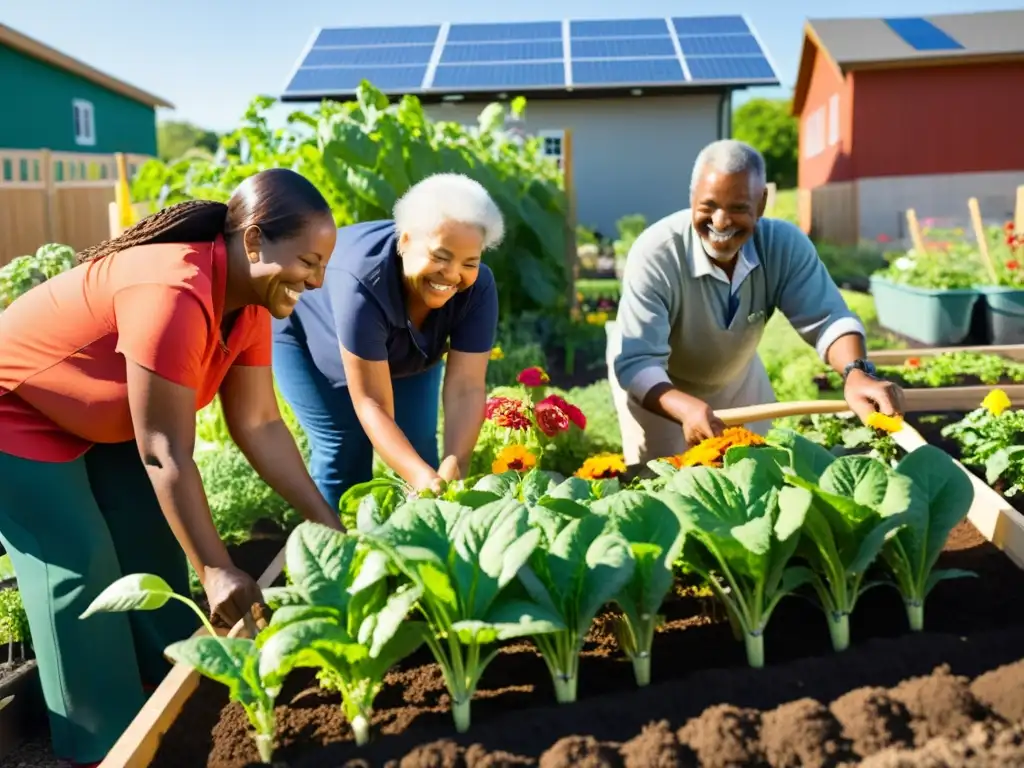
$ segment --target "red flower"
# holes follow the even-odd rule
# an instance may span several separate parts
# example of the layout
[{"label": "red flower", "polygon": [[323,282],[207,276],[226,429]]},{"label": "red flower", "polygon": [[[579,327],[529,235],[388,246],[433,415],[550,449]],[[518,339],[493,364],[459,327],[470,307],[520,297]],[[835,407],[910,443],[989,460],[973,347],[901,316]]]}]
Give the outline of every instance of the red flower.
[{"label": "red flower", "polygon": [[1008,260],[1006,263],[1006,268],[1010,270],[1016,270],[1020,268],[1020,263],[1015,260]]},{"label": "red flower", "polygon": [[525,410],[524,404],[519,400],[503,397],[495,397],[488,400],[485,407],[485,417],[499,426],[515,430],[528,430],[531,426],[531,421]]},{"label": "red flower", "polygon": [[913,357],[909,358],[905,361],[905,366],[911,368],[919,368],[921,363],[920,358]]},{"label": "red flower", "polygon": [[1008,234],[1013,233],[1015,229],[1013,221],[1007,221],[1004,225],[1004,231]]},{"label": "red flower", "polygon": [[535,406],[534,411],[538,427],[547,437],[554,437],[560,432],[568,430],[570,421],[568,415],[557,405],[547,398]]},{"label": "red flower", "polygon": [[581,430],[586,429],[586,417],[578,407],[567,402],[555,393],[545,398],[542,403],[550,402],[556,406],[566,414],[570,422],[574,424]]},{"label": "red flower", "polygon": [[529,387],[539,387],[551,381],[544,369],[536,366],[522,370],[517,378],[517,382]]}]

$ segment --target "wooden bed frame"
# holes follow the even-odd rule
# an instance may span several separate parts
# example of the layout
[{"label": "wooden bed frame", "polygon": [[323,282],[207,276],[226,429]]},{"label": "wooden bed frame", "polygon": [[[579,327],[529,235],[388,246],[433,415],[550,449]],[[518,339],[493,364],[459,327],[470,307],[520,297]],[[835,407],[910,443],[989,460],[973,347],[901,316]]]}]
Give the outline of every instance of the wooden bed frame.
[{"label": "wooden bed frame", "polygon": [[[156,754],[162,737],[168,730],[199,683],[199,674],[187,666],[177,664],[156,690],[101,764],[100,768],[147,768]],[[1019,567],[1024,569],[1024,518],[1002,496],[971,473],[958,462],[975,487],[975,499],[967,517],[981,533],[1001,550]],[[776,403],[724,410],[717,413],[726,424],[735,425],[796,415],[849,413],[849,408],[842,399]],[[986,394],[996,387],[974,386],[906,390],[907,412],[973,410],[978,407]],[[1003,355],[1011,359],[1024,361],[1024,346],[881,351],[872,353],[870,358],[878,364],[898,364],[908,357],[929,357],[949,351],[969,351]],[[902,448],[910,452],[927,443],[923,437],[908,424],[893,437]],[[261,587],[270,587],[281,573],[284,565],[283,549],[258,580]],[[1002,387],[1016,407],[1024,406],[1024,384]],[[249,634],[242,621],[229,634]]]}]

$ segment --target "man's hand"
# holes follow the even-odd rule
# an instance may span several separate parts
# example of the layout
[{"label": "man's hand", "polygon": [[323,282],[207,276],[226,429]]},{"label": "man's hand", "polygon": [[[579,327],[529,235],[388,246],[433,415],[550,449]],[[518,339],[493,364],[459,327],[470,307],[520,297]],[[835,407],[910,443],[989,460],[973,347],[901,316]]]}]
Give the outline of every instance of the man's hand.
[{"label": "man's hand", "polygon": [[849,374],[844,387],[844,399],[865,425],[870,414],[877,411],[889,416],[903,415],[905,408],[903,392],[899,386],[891,382],[875,378],[860,370],[854,369]]},{"label": "man's hand", "polygon": [[450,483],[460,478],[460,472],[457,458],[453,455],[448,455],[442,462],[437,473],[445,482]]},{"label": "man's hand", "polygon": [[702,400],[688,397],[686,405],[682,407],[680,415],[684,438],[688,446],[693,446],[708,438],[721,435],[726,425],[715,414],[712,408]]}]

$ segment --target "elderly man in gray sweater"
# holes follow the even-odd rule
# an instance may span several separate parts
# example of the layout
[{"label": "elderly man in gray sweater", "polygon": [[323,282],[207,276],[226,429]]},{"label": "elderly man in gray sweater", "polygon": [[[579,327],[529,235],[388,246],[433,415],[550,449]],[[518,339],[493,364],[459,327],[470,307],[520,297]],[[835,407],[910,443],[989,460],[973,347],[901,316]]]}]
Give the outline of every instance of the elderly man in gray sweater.
[{"label": "elderly man in gray sweater", "polygon": [[[626,462],[633,464],[680,453],[705,438],[720,434],[724,426],[714,410],[773,402],[776,398],[757,350],[766,323],[776,309],[781,310],[808,344],[845,379],[844,398],[863,420],[875,409],[889,415],[903,413],[902,391],[895,385],[877,378],[873,365],[866,358],[865,331],[859,319],[850,311],[808,237],[791,223],[762,217],[767,199],[765,164],[759,152],[743,142],[722,139],[707,146],[696,159],[691,182],[691,207],[670,215],[651,225],[638,238],[627,256],[617,322],[609,331],[609,374],[622,433]],[[763,434],[768,423],[747,425]]]}]

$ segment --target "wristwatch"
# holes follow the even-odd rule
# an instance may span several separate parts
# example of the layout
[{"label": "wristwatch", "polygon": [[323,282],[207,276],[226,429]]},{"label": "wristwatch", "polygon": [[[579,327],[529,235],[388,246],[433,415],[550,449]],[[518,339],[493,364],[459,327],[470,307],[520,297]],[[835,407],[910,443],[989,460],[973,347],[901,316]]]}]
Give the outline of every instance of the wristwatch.
[{"label": "wristwatch", "polygon": [[845,366],[843,373],[843,381],[847,379],[851,371],[855,369],[862,371],[873,378],[877,378],[877,371],[876,367],[873,363],[866,359],[861,358],[853,361]]}]

